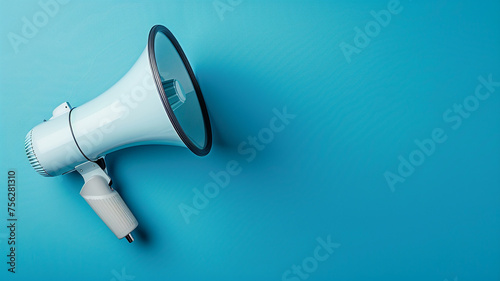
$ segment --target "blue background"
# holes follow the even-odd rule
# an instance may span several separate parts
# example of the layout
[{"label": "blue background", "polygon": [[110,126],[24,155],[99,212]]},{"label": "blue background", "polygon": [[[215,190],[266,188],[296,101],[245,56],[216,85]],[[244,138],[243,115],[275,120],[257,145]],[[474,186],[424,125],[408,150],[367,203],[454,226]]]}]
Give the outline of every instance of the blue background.
[{"label": "blue background", "polygon": [[[330,239],[341,245],[311,273],[307,280],[500,280],[500,87],[454,131],[442,114],[474,93],[480,75],[500,82],[500,3],[496,1],[401,1],[402,11],[348,63],[338,44],[354,44],[355,27],[364,28],[373,18],[369,12],[386,9],[388,1],[289,1],[231,1],[234,6],[220,16],[211,1],[69,1],[27,42],[19,45],[17,54],[7,34],[22,34],[23,16],[30,20],[42,9],[37,1],[3,1],[0,11],[1,170],[3,186],[0,193],[0,251],[0,280],[283,280],[283,273],[313,255],[317,238]],[[65,100],[78,107],[106,90],[128,71],[145,46],[148,33],[153,24],[164,24],[176,35],[195,70],[211,116],[214,138],[213,151],[202,159],[182,148],[155,146],[130,148],[108,155],[108,166],[115,185],[138,219],[140,225],[132,244],[116,239],[79,195],[83,180],[76,174],[44,179],[31,168],[24,154],[24,136],[32,127],[50,116],[52,110]],[[179,210],[179,204],[192,204],[193,188],[201,189],[212,180],[208,173],[223,170],[229,161],[236,160],[243,170],[187,224]],[[434,128],[442,128],[448,138],[392,192],[383,176],[387,170],[396,174],[400,159],[418,148],[414,141],[430,138]],[[16,169],[18,178],[17,274],[7,273],[6,178],[9,169]],[[237,150],[239,144],[268,126],[275,108],[297,115],[250,163]]]}]

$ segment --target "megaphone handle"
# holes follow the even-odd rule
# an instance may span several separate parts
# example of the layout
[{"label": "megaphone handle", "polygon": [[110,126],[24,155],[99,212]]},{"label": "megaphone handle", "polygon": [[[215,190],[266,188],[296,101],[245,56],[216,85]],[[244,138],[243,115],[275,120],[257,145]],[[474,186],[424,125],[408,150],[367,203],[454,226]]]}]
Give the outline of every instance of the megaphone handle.
[{"label": "megaphone handle", "polygon": [[81,195],[113,233],[120,239],[125,238],[130,242],[134,241],[131,233],[138,225],[137,220],[116,190],[112,189],[110,186],[111,179],[100,166],[93,162],[87,162],[77,167],[78,172],[84,177],[85,183],[80,193]]}]

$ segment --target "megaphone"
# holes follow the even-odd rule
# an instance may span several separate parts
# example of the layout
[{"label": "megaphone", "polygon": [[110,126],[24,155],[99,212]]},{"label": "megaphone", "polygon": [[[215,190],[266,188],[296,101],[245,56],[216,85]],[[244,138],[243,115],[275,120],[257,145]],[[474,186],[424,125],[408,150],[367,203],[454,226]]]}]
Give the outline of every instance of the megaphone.
[{"label": "megaphone", "polygon": [[165,26],[157,25],[150,30],[147,46],[131,69],[113,86],[101,95],[79,107],[72,107],[67,101],[54,109],[51,118],[34,127],[26,136],[25,143],[26,154],[33,168],[42,176],[57,176],[76,171],[82,175],[85,182],[80,193],[96,213],[119,239],[126,238],[129,242],[133,242],[132,231],[138,226],[138,222],[121,197],[113,187],[111,179],[107,173],[105,157],[108,153],[131,146],[156,144],[171,145],[186,147],[198,156],[205,156],[210,150],[212,142],[211,128],[205,103],[198,83],[191,67],[180,45],[171,32]]}]

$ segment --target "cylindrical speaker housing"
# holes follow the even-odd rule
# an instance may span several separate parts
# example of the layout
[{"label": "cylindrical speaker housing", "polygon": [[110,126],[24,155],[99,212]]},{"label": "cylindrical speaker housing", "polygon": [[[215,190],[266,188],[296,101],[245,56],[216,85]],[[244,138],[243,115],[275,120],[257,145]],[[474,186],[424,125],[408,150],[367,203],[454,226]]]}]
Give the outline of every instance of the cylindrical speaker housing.
[{"label": "cylindrical speaker housing", "polygon": [[28,132],[25,141],[25,147],[28,158],[34,169],[40,174],[44,176],[56,176],[71,171],[78,165],[88,160],[83,156],[75,142],[72,134],[69,122],[69,111],[63,114],[50,119],[38,125]]}]

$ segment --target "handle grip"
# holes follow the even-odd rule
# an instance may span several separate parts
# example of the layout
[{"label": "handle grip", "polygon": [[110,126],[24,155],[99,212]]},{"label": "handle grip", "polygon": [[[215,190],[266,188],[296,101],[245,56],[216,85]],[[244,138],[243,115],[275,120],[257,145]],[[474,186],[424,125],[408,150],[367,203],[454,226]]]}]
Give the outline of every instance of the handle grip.
[{"label": "handle grip", "polygon": [[113,233],[120,239],[127,236],[127,241],[131,239],[129,234],[138,226],[138,222],[130,210],[116,190],[112,189],[109,185],[108,180],[103,177],[98,175],[95,175],[86,181],[80,193],[81,195]]}]

